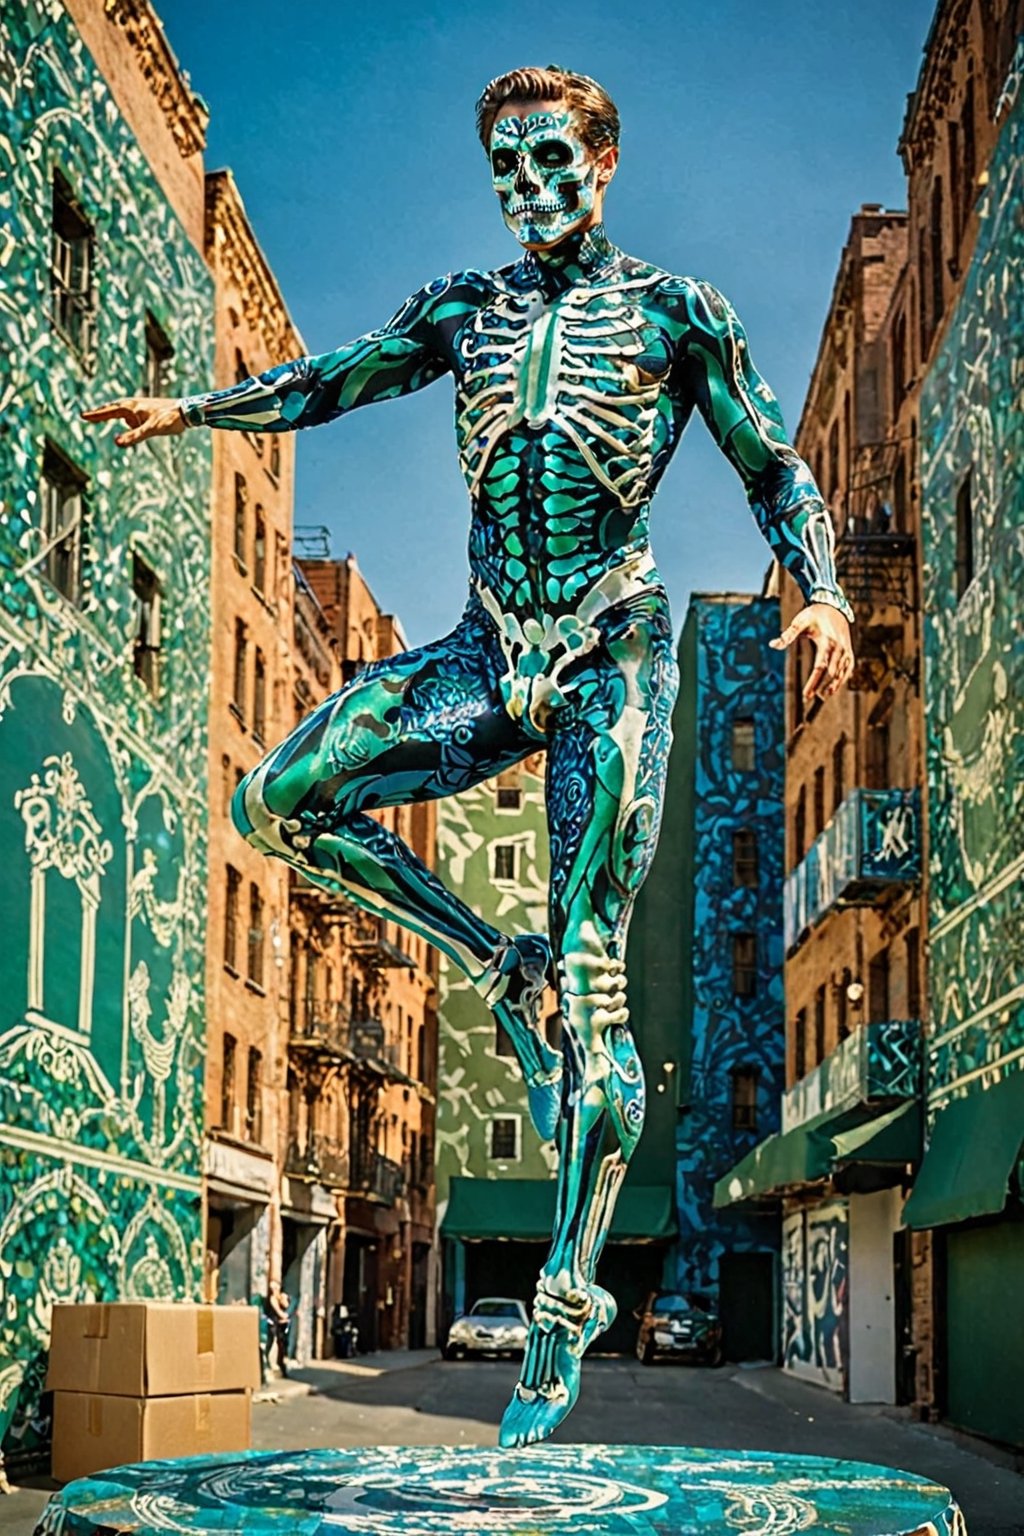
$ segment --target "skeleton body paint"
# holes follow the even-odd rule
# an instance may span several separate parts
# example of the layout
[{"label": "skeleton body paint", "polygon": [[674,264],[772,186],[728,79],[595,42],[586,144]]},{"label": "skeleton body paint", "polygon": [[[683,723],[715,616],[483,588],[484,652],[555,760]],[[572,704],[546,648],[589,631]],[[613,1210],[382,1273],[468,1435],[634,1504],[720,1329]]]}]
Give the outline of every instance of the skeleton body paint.
[{"label": "skeleton body paint", "polygon": [[[753,367],[742,327],[730,305],[708,284],[675,276],[617,250],[599,226],[578,229],[587,186],[570,164],[544,166],[564,125],[504,118],[492,137],[492,166],[506,219],[521,237],[549,233],[571,214],[575,231],[551,249],[529,250],[509,268],[447,276],[416,293],[385,327],[325,355],[288,362],[242,384],[183,402],[190,423],[263,432],[310,427],[452,375],[459,454],[470,497],[470,594],[462,620],[444,640],[370,666],[322,705],[243,782],[235,801],[236,824],[256,845],[429,939],[465,970],[513,1037],[539,1133],[556,1138],[560,1157],[556,1226],[550,1255],[542,1271],[523,1370],[500,1431],[506,1446],[544,1439],[577,1399],[582,1352],[615,1316],[615,1302],[595,1279],[617,1193],[644,1121],[644,1077],[629,1028],[624,963],[627,923],[656,846],[677,679],[667,598],[648,544],[650,500],[695,407],[738,472],[768,546],[812,599],[850,612],[835,578],[830,519],[809,470],[790,445],[774,398]],[[519,760],[545,745],[551,854],[550,934],[510,938],[481,921],[366,810],[456,793]],[[547,976],[557,981],[564,1027],[561,1063],[539,1031],[540,994]]]}]

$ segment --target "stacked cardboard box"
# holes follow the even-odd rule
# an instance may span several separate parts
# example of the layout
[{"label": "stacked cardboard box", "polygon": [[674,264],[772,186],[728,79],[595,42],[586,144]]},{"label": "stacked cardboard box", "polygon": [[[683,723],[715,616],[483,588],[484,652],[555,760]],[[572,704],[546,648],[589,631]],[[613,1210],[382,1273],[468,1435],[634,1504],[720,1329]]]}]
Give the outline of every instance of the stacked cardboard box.
[{"label": "stacked cardboard box", "polygon": [[251,1389],[260,1383],[258,1309],[167,1303],[131,1303],[54,1306],[47,1387],[54,1391],[53,1476],[65,1482],[124,1463],[248,1449],[251,1442]]}]

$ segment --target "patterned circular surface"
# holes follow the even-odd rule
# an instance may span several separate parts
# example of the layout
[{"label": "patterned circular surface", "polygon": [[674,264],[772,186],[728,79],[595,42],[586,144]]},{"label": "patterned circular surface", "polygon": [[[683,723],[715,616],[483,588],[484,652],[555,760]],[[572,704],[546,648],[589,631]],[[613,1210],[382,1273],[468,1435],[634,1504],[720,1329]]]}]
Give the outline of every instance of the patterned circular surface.
[{"label": "patterned circular surface", "polygon": [[684,1536],[742,1532],[752,1536],[810,1532],[859,1536],[965,1536],[964,1520],[947,1490],[900,1471],[858,1463],[755,1452],[720,1452],[676,1447],[542,1446],[518,1452],[473,1448],[384,1448],[211,1456],[123,1467],[72,1483],[50,1500],[35,1536],[105,1536],[109,1533],[219,1533],[224,1536],[325,1536],[364,1533],[368,1536],[484,1536],[495,1531],[513,1536]]}]

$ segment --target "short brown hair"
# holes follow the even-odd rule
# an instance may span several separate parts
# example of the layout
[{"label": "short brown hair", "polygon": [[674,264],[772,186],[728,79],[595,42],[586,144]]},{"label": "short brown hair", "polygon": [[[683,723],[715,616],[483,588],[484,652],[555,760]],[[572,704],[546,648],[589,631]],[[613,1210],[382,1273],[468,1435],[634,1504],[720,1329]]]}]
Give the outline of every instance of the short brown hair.
[{"label": "short brown hair", "polygon": [[476,105],[477,131],[485,151],[489,151],[491,134],[495,118],[500,108],[508,102],[554,101],[564,103],[575,115],[583,142],[596,153],[619,142],[620,122],[617,108],[605,90],[591,77],[565,70],[556,65],[544,67],[534,66],[513,70],[495,78],[486,86]]}]

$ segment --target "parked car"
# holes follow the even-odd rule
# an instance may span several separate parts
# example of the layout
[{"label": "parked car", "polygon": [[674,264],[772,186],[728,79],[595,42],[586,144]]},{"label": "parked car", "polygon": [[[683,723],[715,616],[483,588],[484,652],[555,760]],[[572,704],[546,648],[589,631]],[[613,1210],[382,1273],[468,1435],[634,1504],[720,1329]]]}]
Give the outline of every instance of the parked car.
[{"label": "parked car", "polygon": [[525,1348],[528,1326],[528,1316],[524,1302],[515,1299],[490,1297],[478,1300],[469,1311],[452,1324],[442,1353],[445,1359],[461,1359],[469,1355],[521,1354]]},{"label": "parked car", "polygon": [[689,1358],[696,1363],[719,1366],[723,1358],[721,1322],[703,1299],[670,1292],[651,1292],[642,1307],[637,1308],[634,1314],[640,1322],[636,1348],[637,1358],[645,1365],[652,1364],[659,1355]]}]

